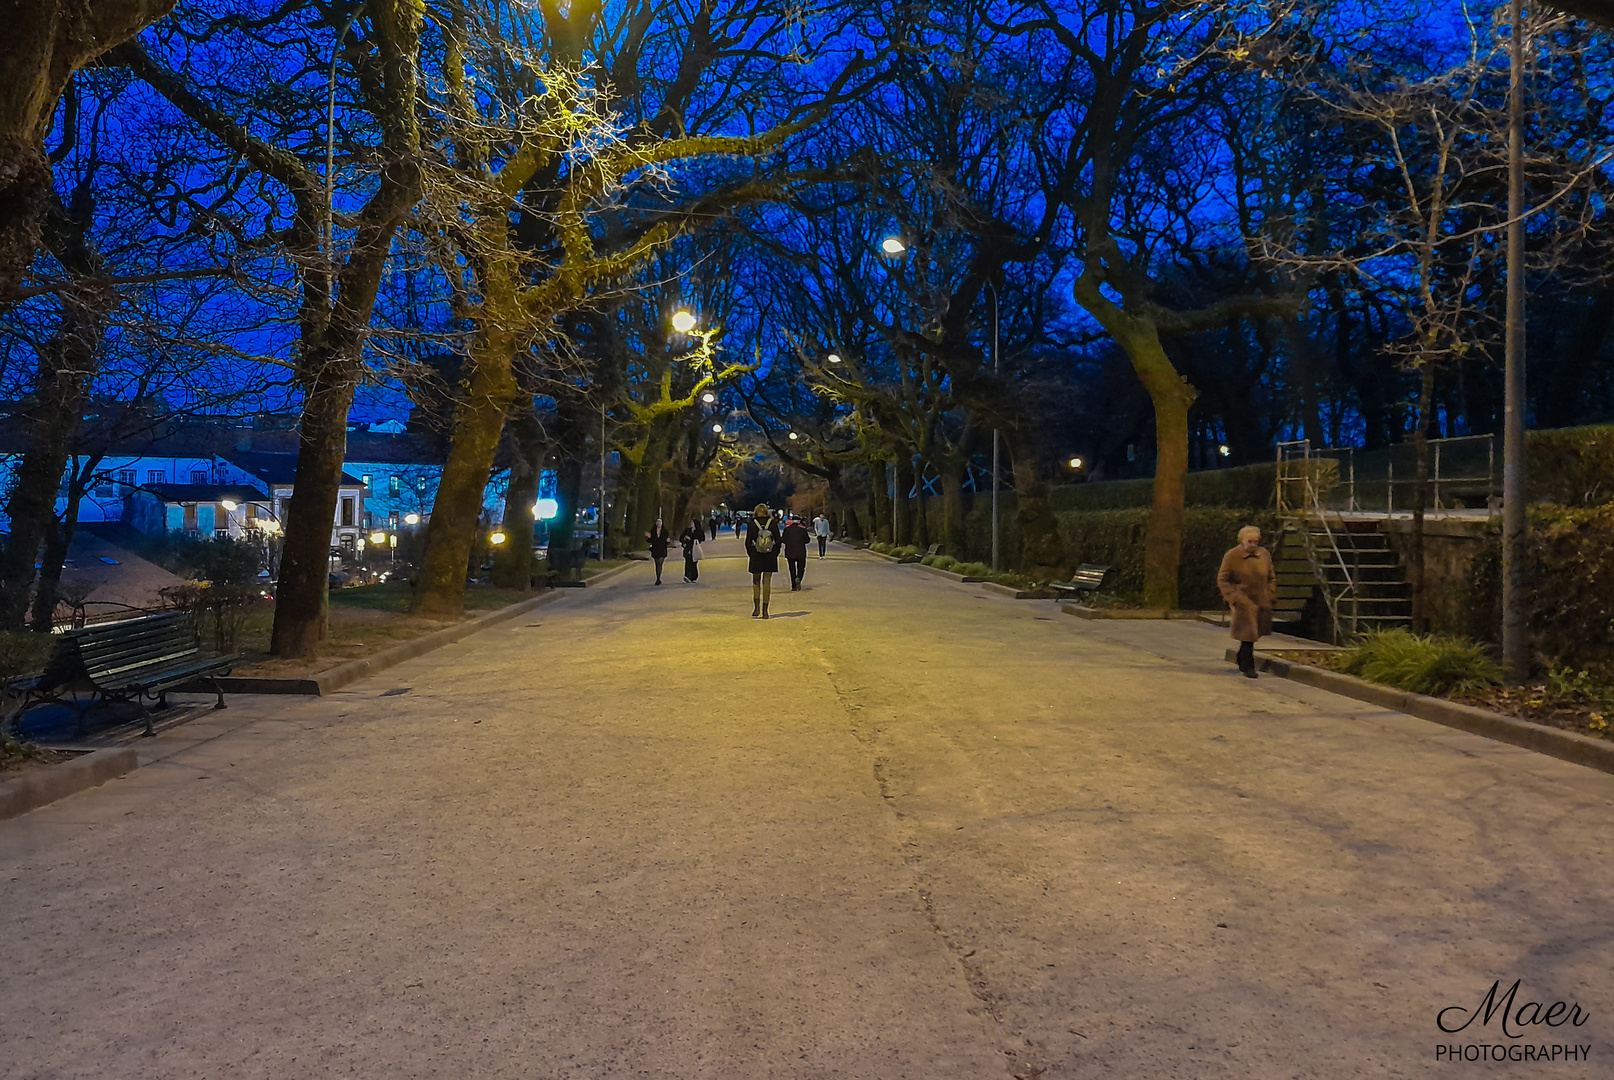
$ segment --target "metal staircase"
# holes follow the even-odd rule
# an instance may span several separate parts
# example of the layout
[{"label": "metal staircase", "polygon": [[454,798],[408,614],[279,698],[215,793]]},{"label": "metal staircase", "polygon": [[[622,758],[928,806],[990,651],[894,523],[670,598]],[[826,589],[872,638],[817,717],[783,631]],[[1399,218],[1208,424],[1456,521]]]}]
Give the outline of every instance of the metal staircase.
[{"label": "metal staircase", "polygon": [[1374,518],[1347,517],[1322,505],[1322,498],[1334,474],[1334,461],[1312,457],[1308,441],[1278,444],[1277,505],[1286,529],[1275,559],[1280,592],[1274,610],[1275,620],[1298,623],[1314,595],[1320,594],[1328,613],[1329,636],[1338,643],[1368,630],[1411,624],[1410,589],[1404,579],[1398,557]]}]

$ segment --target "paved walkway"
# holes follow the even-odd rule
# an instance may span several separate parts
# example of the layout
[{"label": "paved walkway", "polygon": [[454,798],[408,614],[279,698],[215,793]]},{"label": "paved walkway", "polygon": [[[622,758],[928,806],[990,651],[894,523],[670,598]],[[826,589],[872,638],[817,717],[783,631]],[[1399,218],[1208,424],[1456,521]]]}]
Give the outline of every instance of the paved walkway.
[{"label": "paved walkway", "polygon": [[[363,1077],[1224,1078],[1476,1075],[1477,1065],[1435,1066],[1436,1044],[1501,1038],[1439,1035],[1436,1010],[1475,1004],[1494,980],[1523,978],[1522,997],[1579,1001],[1587,1026],[1531,1033],[1530,1042],[1592,1045],[1590,1064],[1547,1066],[1549,1076],[1614,1076],[1608,949],[1614,929],[1614,864],[1607,858],[1614,777],[1277,680],[1244,681],[1222,663],[1223,632],[1193,623],[1088,623],[843,550],[809,565],[805,593],[774,592],[776,619],[754,623],[737,540],[712,542],[699,586],[651,587],[648,565],[322,700],[245,699],[145,743],[152,762],[127,778],[1,825],[0,1076],[9,1077]],[[1537,1075],[1545,1067],[1501,1065],[1486,1074]]]}]

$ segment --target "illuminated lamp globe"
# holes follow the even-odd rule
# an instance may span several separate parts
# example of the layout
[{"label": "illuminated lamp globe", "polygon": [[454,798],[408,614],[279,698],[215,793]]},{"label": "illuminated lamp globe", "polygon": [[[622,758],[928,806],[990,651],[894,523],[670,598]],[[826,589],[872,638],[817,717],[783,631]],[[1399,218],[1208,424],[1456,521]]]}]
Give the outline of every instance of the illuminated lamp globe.
[{"label": "illuminated lamp globe", "polygon": [[881,247],[882,251],[888,255],[899,255],[903,253],[907,250],[905,243],[899,238],[895,236],[885,238],[882,242]]},{"label": "illuminated lamp globe", "polygon": [[838,354],[830,353],[827,357],[828,362],[833,363],[841,363],[842,359]]},{"label": "illuminated lamp globe", "polygon": [[672,315],[671,324],[675,331],[682,333],[689,333],[696,325],[696,319],[688,310],[679,310]]},{"label": "illuminated lamp globe", "polygon": [[239,508],[239,504],[233,500],[229,499],[222,499],[219,504],[227,511],[231,511],[232,512]]},{"label": "illuminated lamp globe", "polygon": [[714,423],[711,430],[715,433],[722,434],[723,428],[721,424]]},{"label": "illuminated lamp globe", "polygon": [[496,531],[491,534],[489,538],[492,545],[500,545],[504,543],[506,539],[506,534],[501,531]]},{"label": "illuminated lamp globe", "polygon": [[716,397],[714,393],[710,392],[707,392],[702,395],[701,400],[705,403],[710,404],[716,402]]},{"label": "illuminated lamp globe", "polygon": [[368,536],[371,543],[379,545],[384,543],[386,539],[386,535],[384,531],[378,530],[373,532]]}]

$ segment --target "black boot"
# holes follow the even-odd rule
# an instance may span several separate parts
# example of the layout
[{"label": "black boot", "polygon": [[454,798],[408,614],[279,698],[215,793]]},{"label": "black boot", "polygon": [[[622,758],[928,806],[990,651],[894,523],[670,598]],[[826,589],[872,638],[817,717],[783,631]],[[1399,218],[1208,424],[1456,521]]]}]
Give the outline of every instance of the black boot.
[{"label": "black boot", "polygon": [[1253,652],[1253,642],[1242,642],[1237,655],[1238,668],[1245,677],[1253,679],[1258,678]]}]

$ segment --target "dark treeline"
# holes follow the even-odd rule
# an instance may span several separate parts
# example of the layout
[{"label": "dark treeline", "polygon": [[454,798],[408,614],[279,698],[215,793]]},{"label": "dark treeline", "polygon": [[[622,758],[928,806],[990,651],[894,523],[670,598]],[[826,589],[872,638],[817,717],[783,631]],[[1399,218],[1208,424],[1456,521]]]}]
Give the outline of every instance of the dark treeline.
[{"label": "dark treeline", "polygon": [[[273,649],[284,656],[314,651],[324,631],[327,532],[354,402],[385,399],[439,439],[446,462],[414,599],[420,612],[458,611],[489,471],[512,470],[506,522],[522,520],[544,468],[558,470],[562,546],[603,449],[618,455],[605,526],[627,548],[658,513],[676,521],[759,455],[818,479],[853,535],[933,544],[976,559],[964,520],[997,455],[1016,496],[1015,564],[1034,573],[1065,567],[1048,489],[1072,480],[1154,475],[1144,600],[1174,606],[1187,470],[1266,459],[1281,438],[1375,448],[1432,436],[1500,429],[1507,21],[1505,11],[1447,3],[1143,3],[1138,0],[971,0],[950,5],[741,3],[341,0],[139,3],[108,3],[102,44],[25,77],[55,108],[12,130],[14,175],[34,184],[0,223],[0,317],[6,329],[3,399],[26,447],[9,476],[0,624],[17,627],[73,526],[51,502],[52,484],[108,430],[99,418],[291,409],[299,415],[299,476],[287,531]],[[1543,10],[1527,20],[1530,384],[1536,425],[1605,420],[1611,411],[1608,37],[1588,23]],[[511,544],[496,573],[525,582],[530,546]]]}]

